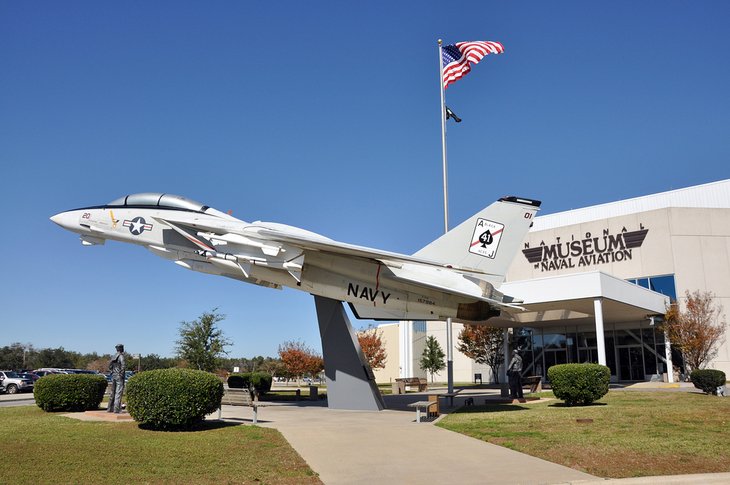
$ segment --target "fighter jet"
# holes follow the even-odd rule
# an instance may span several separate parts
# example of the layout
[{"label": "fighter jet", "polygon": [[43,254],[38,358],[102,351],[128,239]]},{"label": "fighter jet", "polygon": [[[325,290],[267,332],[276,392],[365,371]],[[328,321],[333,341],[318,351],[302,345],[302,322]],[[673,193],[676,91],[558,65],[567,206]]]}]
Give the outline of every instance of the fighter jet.
[{"label": "fighter jet", "polygon": [[63,228],[79,234],[83,245],[100,245],[110,240],[141,245],[156,255],[170,260],[187,269],[226,277],[271,288],[289,287],[314,295],[348,303],[357,318],[380,320],[444,320],[448,318],[465,323],[483,323],[502,312],[521,312],[520,302],[495,290],[503,281],[509,265],[520,247],[540,205],[539,201],[515,197],[503,197],[412,255],[405,255],[338,242],[307,230],[272,222],[246,222],[196,201],[172,194],[140,193],[119,198],[107,204],[66,211],[52,216],[51,220]]}]

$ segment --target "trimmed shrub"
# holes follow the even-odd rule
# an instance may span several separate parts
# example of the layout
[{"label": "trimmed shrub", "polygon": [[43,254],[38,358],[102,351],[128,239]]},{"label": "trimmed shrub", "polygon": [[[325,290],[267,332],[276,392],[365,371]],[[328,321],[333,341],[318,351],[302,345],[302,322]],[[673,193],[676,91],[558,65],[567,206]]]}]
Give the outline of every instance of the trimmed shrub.
[{"label": "trimmed shrub", "polygon": [[698,369],[691,372],[690,378],[696,388],[700,389],[707,394],[714,394],[716,395],[718,387],[726,385],[726,376],[724,372],[712,369]]},{"label": "trimmed shrub", "polygon": [[258,394],[264,394],[270,391],[271,389],[273,379],[271,375],[267,373],[261,372],[253,372],[250,377],[251,383],[254,389],[260,393]]},{"label": "trimmed shrub", "polygon": [[81,374],[51,374],[37,380],[34,386],[34,396],[36,404],[43,410],[48,412],[63,411],[67,412],[76,411],[82,411],[98,409],[107,387],[107,380],[103,375]]},{"label": "trimmed shrub", "polygon": [[218,377],[210,373],[192,369],[170,368],[142,372],[130,378],[126,387],[128,412],[141,426],[153,429],[168,430],[187,429],[202,421],[206,415],[215,412],[220,406],[223,393],[223,384]]},{"label": "trimmed shrub", "polygon": [[548,368],[548,378],[554,394],[557,398],[563,400],[570,406],[578,404],[587,405],[608,393],[610,380],[610,371],[608,367],[597,364],[561,364]]},{"label": "trimmed shrub", "polygon": [[245,377],[248,373],[233,373],[228,376],[227,383],[229,388],[233,388],[240,389],[249,387],[249,380]]},{"label": "trimmed shrub", "polygon": [[229,376],[227,381],[229,388],[242,388],[255,389],[260,395],[270,391],[272,384],[272,377],[270,374],[262,372],[248,372],[246,373],[234,373]]}]

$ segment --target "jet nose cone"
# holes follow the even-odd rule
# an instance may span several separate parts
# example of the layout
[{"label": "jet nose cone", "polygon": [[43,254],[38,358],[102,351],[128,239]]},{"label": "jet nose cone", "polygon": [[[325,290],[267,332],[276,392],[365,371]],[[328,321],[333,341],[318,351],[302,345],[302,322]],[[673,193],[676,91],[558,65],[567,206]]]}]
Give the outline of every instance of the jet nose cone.
[{"label": "jet nose cone", "polygon": [[71,229],[77,225],[77,216],[70,212],[62,212],[50,217],[50,220],[62,227],[66,229]]}]

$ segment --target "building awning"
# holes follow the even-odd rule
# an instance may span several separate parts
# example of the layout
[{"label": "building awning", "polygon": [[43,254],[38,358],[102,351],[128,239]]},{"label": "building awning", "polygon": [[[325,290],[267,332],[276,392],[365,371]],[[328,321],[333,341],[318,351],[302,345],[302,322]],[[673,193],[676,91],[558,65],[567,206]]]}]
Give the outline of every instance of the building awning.
[{"label": "building awning", "polygon": [[525,312],[497,317],[489,320],[489,324],[496,327],[514,327],[519,326],[542,327],[560,324],[593,324],[595,320],[595,300],[600,299],[602,303],[604,323],[636,322],[647,319],[651,316],[664,314],[670,299],[661,294],[599,271],[595,271],[504,283],[498,290],[502,293],[524,301]]}]

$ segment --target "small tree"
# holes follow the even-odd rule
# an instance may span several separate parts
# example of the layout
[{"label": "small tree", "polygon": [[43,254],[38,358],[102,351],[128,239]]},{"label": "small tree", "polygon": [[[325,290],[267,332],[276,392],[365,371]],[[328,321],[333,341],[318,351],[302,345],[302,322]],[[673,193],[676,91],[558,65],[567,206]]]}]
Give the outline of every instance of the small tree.
[{"label": "small tree", "polygon": [[420,368],[430,373],[431,375],[431,381],[433,384],[434,378],[434,373],[443,370],[446,366],[444,359],[445,355],[439,343],[434,336],[428,336],[426,342],[426,346],[422,354],[420,362]]},{"label": "small tree", "polygon": [[726,326],[721,305],[715,303],[714,296],[711,292],[704,292],[696,291],[692,293],[685,291],[685,310],[681,309],[678,302],[672,302],[665,315],[663,326],[672,345],[680,351],[688,371],[704,368],[717,354],[719,346],[724,340]]},{"label": "small tree", "polygon": [[319,375],[324,369],[324,362],[322,356],[315,353],[311,353],[308,357],[307,368],[307,373],[313,378]]},{"label": "small tree", "polygon": [[458,350],[476,362],[490,367],[495,383],[499,384],[499,367],[504,363],[504,356],[502,351],[503,337],[503,329],[482,325],[465,325],[458,337],[459,342],[458,346]]},{"label": "small tree", "polygon": [[268,358],[259,368],[260,371],[269,373],[272,377],[275,376],[283,376],[286,372],[286,368],[280,359],[274,359]]},{"label": "small tree", "polygon": [[226,353],[225,348],[231,345],[230,341],[224,337],[223,331],[216,325],[226,318],[214,309],[210,312],[205,312],[196,320],[189,322],[182,322],[179,330],[180,338],[176,343],[178,356],[186,361],[191,368],[212,372],[220,367],[220,358]]},{"label": "small tree", "polygon": [[298,380],[304,375],[309,374],[313,377],[323,370],[323,361],[321,357],[300,341],[288,341],[278,347],[278,352],[279,356],[288,374]]},{"label": "small tree", "polygon": [[387,359],[387,354],[384,348],[384,343],[382,339],[382,331],[374,327],[370,326],[365,330],[358,333],[358,341],[363,352],[371,369],[384,369]]}]

